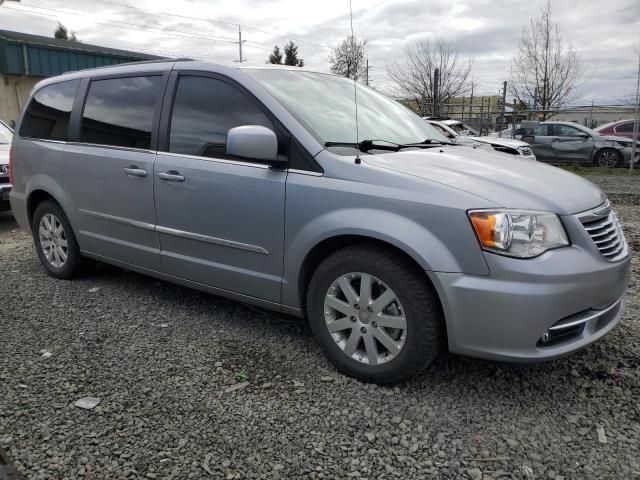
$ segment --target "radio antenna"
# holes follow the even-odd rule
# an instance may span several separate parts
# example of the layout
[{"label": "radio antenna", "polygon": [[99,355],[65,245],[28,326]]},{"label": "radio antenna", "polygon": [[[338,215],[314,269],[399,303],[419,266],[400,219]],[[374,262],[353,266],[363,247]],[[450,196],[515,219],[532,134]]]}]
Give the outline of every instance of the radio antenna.
[{"label": "radio antenna", "polygon": [[353,74],[354,90],[355,117],[356,139],[356,153],[355,164],[361,164],[359,142],[358,117],[357,89],[357,83],[356,79],[358,71],[358,64],[356,54],[354,33],[353,26],[352,1],[353,0],[349,0],[350,14],[351,44],[351,54],[354,65],[355,70]]}]

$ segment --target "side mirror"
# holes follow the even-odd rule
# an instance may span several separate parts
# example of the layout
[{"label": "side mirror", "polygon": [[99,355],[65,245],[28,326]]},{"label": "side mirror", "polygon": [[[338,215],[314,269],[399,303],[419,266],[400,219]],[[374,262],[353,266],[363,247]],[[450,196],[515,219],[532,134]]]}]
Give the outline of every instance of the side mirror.
[{"label": "side mirror", "polygon": [[590,137],[591,136],[586,133],[581,133],[577,135],[578,137],[584,139],[582,140],[586,140],[590,138]]},{"label": "side mirror", "polygon": [[259,160],[271,163],[285,163],[287,158],[278,156],[278,142],[276,134],[271,130],[263,126],[255,125],[247,125],[232,128],[228,131],[226,141],[226,153],[232,156],[254,160]]}]

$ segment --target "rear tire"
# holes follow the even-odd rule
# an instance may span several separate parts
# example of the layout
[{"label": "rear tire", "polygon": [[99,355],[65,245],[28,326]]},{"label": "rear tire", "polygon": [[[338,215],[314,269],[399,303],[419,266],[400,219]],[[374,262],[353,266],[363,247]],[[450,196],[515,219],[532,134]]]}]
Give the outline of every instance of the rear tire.
[{"label": "rear tire", "polygon": [[613,149],[609,148],[604,148],[596,152],[595,158],[595,162],[597,166],[604,168],[614,168],[621,164],[623,159],[622,155],[617,151]]},{"label": "rear tire", "polygon": [[46,200],[38,205],[33,216],[31,228],[37,253],[40,261],[49,275],[59,279],[71,279],[80,272],[82,265],[82,258],[76,238],[66,215],[60,206],[52,200]]},{"label": "rear tire", "polygon": [[443,318],[439,302],[424,273],[403,256],[382,246],[361,244],[338,250],[321,263],[313,275],[307,293],[307,315],[312,331],[326,356],[343,373],[363,381],[386,385],[402,382],[418,374],[432,363],[441,349],[444,335]]}]

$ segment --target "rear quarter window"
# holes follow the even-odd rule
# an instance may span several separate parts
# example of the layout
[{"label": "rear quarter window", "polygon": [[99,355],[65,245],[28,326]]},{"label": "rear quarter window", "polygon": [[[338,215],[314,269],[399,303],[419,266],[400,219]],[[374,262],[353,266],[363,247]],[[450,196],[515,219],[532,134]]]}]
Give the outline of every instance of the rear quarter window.
[{"label": "rear quarter window", "polygon": [[26,138],[67,141],[69,122],[79,80],[71,80],[45,86],[37,91],[32,98],[26,110],[21,123],[19,135]]},{"label": "rear quarter window", "polygon": [[150,148],[153,120],[161,85],[162,76],[137,76],[91,81],[83,112],[80,138],[81,142],[103,145],[146,149]]}]

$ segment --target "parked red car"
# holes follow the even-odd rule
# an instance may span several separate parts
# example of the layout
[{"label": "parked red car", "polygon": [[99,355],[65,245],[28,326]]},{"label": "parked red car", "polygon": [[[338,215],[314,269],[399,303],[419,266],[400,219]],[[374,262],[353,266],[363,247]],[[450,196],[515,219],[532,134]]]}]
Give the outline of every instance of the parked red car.
[{"label": "parked red car", "polygon": [[[594,129],[601,135],[612,135],[629,138],[633,139],[634,125],[634,120],[621,120],[605,124]],[[638,135],[638,140],[640,140],[640,132]]]}]

